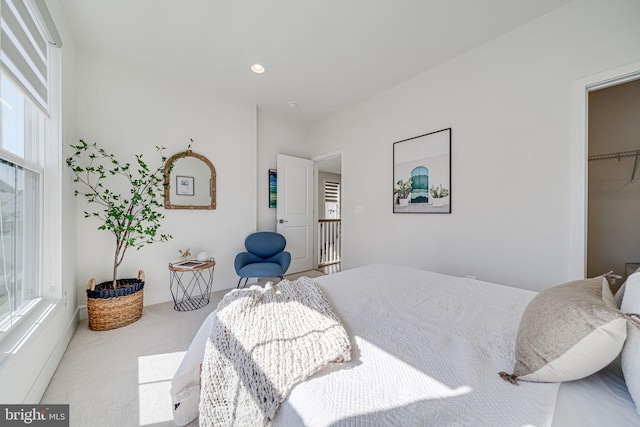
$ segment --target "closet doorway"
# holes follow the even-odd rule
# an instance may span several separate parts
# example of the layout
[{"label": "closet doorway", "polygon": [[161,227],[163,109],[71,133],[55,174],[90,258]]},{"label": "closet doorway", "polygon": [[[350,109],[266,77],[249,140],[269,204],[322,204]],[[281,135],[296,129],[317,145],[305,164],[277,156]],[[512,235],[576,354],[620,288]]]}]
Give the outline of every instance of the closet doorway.
[{"label": "closet doorway", "polygon": [[615,286],[620,285],[630,273],[640,266],[640,79],[619,84],[588,92],[588,169],[587,220],[587,277],[593,277],[611,270],[622,277]]}]

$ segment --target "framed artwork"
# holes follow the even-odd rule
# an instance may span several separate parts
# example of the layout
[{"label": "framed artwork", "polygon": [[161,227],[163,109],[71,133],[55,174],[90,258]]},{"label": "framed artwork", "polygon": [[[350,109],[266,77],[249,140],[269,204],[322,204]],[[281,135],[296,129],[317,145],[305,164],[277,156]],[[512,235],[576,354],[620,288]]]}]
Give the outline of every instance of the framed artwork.
[{"label": "framed artwork", "polygon": [[274,169],[269,169],[269,208],[277,208],[277,171]]},{"label": "framed artwork", "polygon": [[451,127],[400,141],[393,144],[393,213],[451,213]]},{"label": "framed artwork", "polygon": [[194,196],[194,177],[186,176],[176,176],[176,195]]}]

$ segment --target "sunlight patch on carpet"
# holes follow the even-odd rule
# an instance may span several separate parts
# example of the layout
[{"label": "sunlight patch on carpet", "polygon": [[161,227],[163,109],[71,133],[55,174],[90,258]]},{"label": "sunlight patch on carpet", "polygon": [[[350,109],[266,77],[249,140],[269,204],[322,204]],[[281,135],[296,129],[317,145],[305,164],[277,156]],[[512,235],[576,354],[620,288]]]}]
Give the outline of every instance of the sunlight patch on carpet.
[{"label": "sunlight patch on carpet", "polygon": [[185,351],[144,356],[138,358],[139,411],[139,425],[142,426],[165,422],[173,420],[170,391],[171,381],[181,362],[184,356]]}]

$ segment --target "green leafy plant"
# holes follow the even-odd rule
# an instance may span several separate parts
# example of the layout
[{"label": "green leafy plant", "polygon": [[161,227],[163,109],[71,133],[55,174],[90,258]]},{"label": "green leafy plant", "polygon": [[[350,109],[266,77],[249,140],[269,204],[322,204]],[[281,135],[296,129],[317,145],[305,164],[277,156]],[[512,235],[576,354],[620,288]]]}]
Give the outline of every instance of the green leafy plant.
[{"label": "green leafy plant", "polygon": [[434,198],[443,198],[448,196],[449,194],[449,190],[445,188],[441,185],[441,184],[437,187],[432,186],[429,191],[430,191],[431,196]]},{"label": "green leafy plant", "polygon": [[398,195],[398,199],[404,199],[408,198],[410,193],[412,189],[412,181],[410,178],[409,180],[405,182],[401,179],[396,182],[398,188],[394,188],[394,194]]},{"label": "green leafy plant", "polygon": [[[163,206],[161,202],[164,190],[164,165],[166,158],[163,154],[164,147],[156,146],[161,158],[161,164],[156,168],[150,168],[140,155],[136,155],[136,163],[134,167],[129,163],[121,164],[113,154],[109,154],[95,143],[90,144],[81,139],[77,145],[70,145],[76,152],[66,159],[66,164],[73,172],[75,181],[82,190],[75,189],[75,196],[82,195],[90,205],[96,205],[94,210],[84,212],[85,218],[92,217],[98,218],[102,223],[97,229],[110,231],[116,237],[116,243],[113,267],[113,289],[117,284],[117,270],[129,248],[134,247],[138,250],[146,245],[171,239],[172,235],[159,233],[160,224],[164,216],[158,209]],[[106,183],[116,183],[117,180],[128,184],[129,192],[125,194],[119,193],[110,188]]]}]

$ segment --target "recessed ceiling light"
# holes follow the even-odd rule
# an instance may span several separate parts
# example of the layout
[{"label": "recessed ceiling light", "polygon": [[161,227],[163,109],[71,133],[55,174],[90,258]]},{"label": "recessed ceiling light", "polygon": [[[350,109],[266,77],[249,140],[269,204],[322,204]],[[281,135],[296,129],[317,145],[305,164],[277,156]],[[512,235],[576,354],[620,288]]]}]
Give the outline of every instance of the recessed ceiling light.
[{"label": "recessed ceiling light", "polygon": [[261,74],[265,72],[265,68],[262,65],[258,64],[253,64],[251,67],[251,69],[254,73]]},{"label": "recessed ceiling light", "polygon": [[297,108],[297,102],[293,101],[289,101],[288,104],[288,105],[290,109],[294,109]]}]

